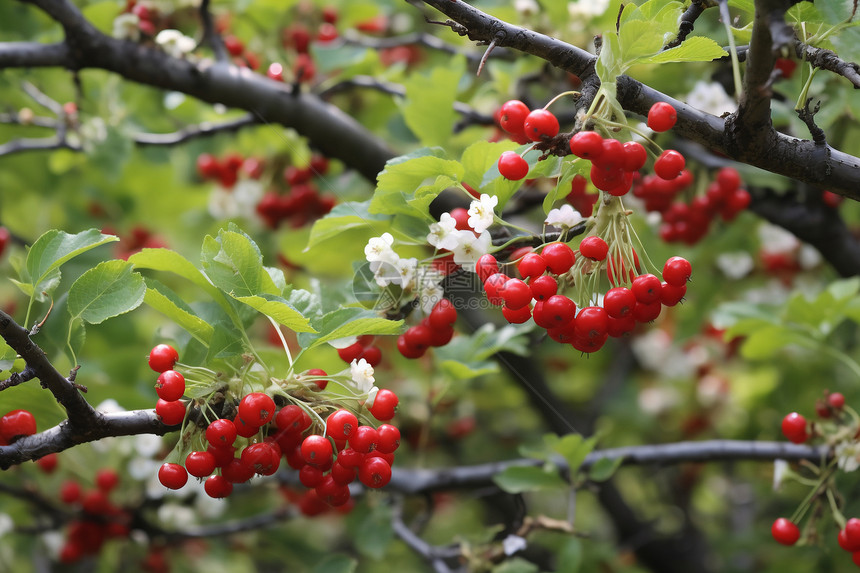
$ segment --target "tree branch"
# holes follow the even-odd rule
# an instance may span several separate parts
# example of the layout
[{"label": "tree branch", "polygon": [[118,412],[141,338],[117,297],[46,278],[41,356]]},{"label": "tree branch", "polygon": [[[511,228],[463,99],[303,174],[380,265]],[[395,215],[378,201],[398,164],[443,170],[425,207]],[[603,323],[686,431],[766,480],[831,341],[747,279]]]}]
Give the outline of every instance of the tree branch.
[{"label": "tree branch", "polygon": [[0,46],[0,69],[9,68],[56,67],[68,67],[72,61],[69,49],[66,43],[44,44],[37,42],[2,42]]},{"label": "tree branch", "polygon": [[172,133],[161,134],[147,133],[139,133],[134,136],[135,143],[142,146],[170,146],[177,145],[198,137],[209,137],[220,133],[237,131],[245,127],[260,124],[259,120],[252,114],[246,114],[241,117],[219,123],[205,122],[196,125],[188,126]]}]

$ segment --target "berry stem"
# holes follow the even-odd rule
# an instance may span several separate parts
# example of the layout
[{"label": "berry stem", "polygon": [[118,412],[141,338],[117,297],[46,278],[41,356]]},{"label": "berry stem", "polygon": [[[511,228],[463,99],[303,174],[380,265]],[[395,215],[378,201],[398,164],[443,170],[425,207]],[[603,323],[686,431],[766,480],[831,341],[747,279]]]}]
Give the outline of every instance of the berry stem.
[{"label": "berry stem", "polygon": [[282,345],[289,363],[289,371],[287,374],[288,378],[292,374],[293,370],[294,361],[290,351],[289,346],[277,322],[271,317],[267,315],[267,318],[277,333]]},{"label": "berry stem", "polygon": [[545,110],[549,108],[552,104],[561,98],[568,95],[581,95],[581,92],[574,90],[563,92],[557,95],[550,100],[543,108]]},{"label": "berry stem", "polygon": [[832,490],[828,488],[826,493],[832,514],[833,518],[837,525],[840,530],[844,529],[846,524],[846,520],[843,514],[839,508],[836,500]]}]

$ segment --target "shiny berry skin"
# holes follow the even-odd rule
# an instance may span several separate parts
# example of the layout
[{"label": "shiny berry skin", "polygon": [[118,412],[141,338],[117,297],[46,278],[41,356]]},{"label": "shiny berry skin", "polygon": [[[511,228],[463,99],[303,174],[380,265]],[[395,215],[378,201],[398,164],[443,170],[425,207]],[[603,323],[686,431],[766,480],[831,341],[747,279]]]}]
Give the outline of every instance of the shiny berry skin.
[{"label": "shiny berry skin", "polygon": [[188,474],[185,468],[179,464],[171,463],[164,463],[158,471],[158,478],[161,484],[167,488],[176,490],[181,488],[188,482]]},{"label": "shiny berry skin", "polygon": [[410,344],[404,334],[403,334],[398,337],[397,344],[397,348],[401,355],[409,359],[417,359],[424,355],[426,351],[426,347],[424,348],[415,347]]},{"label": "shiny berry skin", "polygon": [[731,192],[739,188],[742,182],[741,176],[736,169],[730,167],[726,167],[719,170],[717,174],[716,181],[722,194],[726,195]]},{"label": "shiny berry skin", "polygon": [[207,495],[216,499],[228,497],[232,492],[233,488],[233,484],[220,475],[211,475],[204,483],[204,489]]},{"label": "shiny berry skin", "polygon": [[344,409],[339,409],[328,416],[326,420],[326,434],[337,440],[341,440],[349,438],[358,426],[358,421],[354,413]]},{"label": "shiny berry skin", "polygon": [[507,179],[517,181],[525,178],[529,171],[529,166],[527,161],[514,151],[504,151],[501,155],[498,161],[498,168],[501,175]]},{"label": "shiny berry skin", "polygon": [[530,112],[525,119],[523,124],[526,137],[532,141],[538,142],[543,140],[544,137],[551,138],[556,136],[559,131],[559,123],[554,114],[544,109],[537,109]]},{"label": "shiny berry skin", "polygon": [[485,254],[478,259],[475,270],[479,278],[482,282],[486,281],[491,276],[499,272],[498,262],[494,256],[490,254]]},{"label": "shiny berry skin", "polygon": [[502,273],[496,273],[484,281],[484,289],[490,303],[499,306],[504,305],[504,300],[501,295],[503,289],[510,277]]},{"label": "shiny berry skin", "polygon": [[662,309],[662,303],[658,300],[651,303],[642,303],[637,301],[637,303],[633,310],[633,318],[640,323],[650,322],[657,319]]},{"label": "shiny berry skin", "polygon": [[587,236],[580,242],[579,250],[581,255],[591,260],[598,261],[606,260],[605,259],[608,253],[608,245],[604,240],[596,236]]},{"label": "shiny berry skin", "polygon": [[660,279],[652,274],[644,274],[638,276],[632,281],[631,290],[636,298],[638,303],[649,304],[659,301],[661,295],[662,287]]},{"label": "shiny berry skin", "polygon": [[544,301],[557,293],[558,284],[556,279],[550,276],[546,275],[535,278],[530,281],[530,285],[534,300],[539,301]]},{"label": "shiny berry skin", "polygon": [[829,406],[837,410],[841,410],[845,404],[845,398],[843,394],[838,392],[833,392],[827,396],[827,401]]},{"label": "shiny berry skin", "polygon": [[241,463],[252,468],[259,475],[273,475],[279,467],[281,455],[280,449],[275,445],[269,442],[249,444],[242,452],[241,457]]},{"label": "shiny berry skin", "polygon": [[659,156],[654,165],[654,171],[657,176],[665,180],[673,180],[680,175],[685,166],[685,159],[680,153],[674,150],[666,150]]},{"label": "shiny berry skin", "polygon": [[185,391],[185,380],[182,374],[174,370],[167,370],[159,375],[155,386],[158,397],[166,401],[175,401],[181,398]]},{"label": "shiny berry skin", "polygon": [[673,127],[677,120],[677,113],[675,109],[672,105],[665,102],[657,102],[650,108],[647,118],[647,124],[650,129],[656,132],[663,132],[667,131]]},{"label": "shiny berry skin", "polygon": [[789,546],[793,545],[800,539],[800,529],[792,522],[785,518],[778,518],[773,524],[771,530],[772,536],[778,543]]},{"label": "shiny berry skin", "polygon": [[687,291],[687,285],[676,286],[663,282],[661,288],[660,301],[662,305],[670,307],[675,306],[683,299]]},{"label": "shiny berry skin", "polygon": [[178,352],[172,346],[165,344],[159,344],[151,350],[148,361],[150,368],[156,372],[162,373],[173,368],[178,359]]},{"label": "shiny berry skin", "polygon": [[669,284],[675,286],[683,286],[690,279],[692,272],[691,264],[685,259],[681,257],[675,256],[668,259],[664,265],[662,273],[663,279]]},{"label": "shiny berry skin", "polygon": [[235,425],[231,420],[225,419],[217,419],[210,423],[205,432],[206,439],[212,446],[229,446],[233,444],[237,436],[237,431]]},{"label": "shiny berry skin", "polygon": [[502,313],[505,319],[511,324],[522,324],[528,321],[532,316],[532,308],[528,305],[526,305],[521,308],[513,310],[506,306],[502,307]]},{"label": "shiny berry skin", "polygon": [[598,167],[603,170],[623,172],[626,159],[623,144],[618,140],[611,138],[606,138],[602,143],[603,151],[600,156],[592,160],[593,166]]},{"label": "shiny berry skin", "polygon": [[234,424],[236,427],[238,436],[246,438],[250,438],[255,436],[259,433],[260,427],[244,420],[240,415],[236,415],[233,420]]},{"label": "shiny berry skin", "polygon": [[844,534],[845,547],[840,542],[840,546],[849,551],[855,552],[860,550],[860,519],[855,518],[851,518],[847,520],[845,528],[840,533]]},{"label": "shiny berry skin", "polygon": [[221,475],[230,482],[233,483],[244,483],[250,480],[254,476],[254,471],[252,467],[243,463],[240,458],[235,458],[221,468]]},{"label": "shiny berry skin", "polygon": [[180,401],[170,401],[170,402],[159,399],[156,404],[155,411],[165,425],[172,426],[180,424],[184,419],[186,411],[186,405]]},{"label": "shiny berry skin", "polygon": [[807,422],[804,416],[794,412],[785,416],[781,424],[781,428],[784,435],[790,442],[798,444],[803,443],[810,437],[807,431]]},{"label": "shiny berry skin", "polygon": [[518,271],[523,278],[531,278],[533,279],[540,276],[545,272],[547,265],[542,256],[536,253],[527,253],[520,261],[517,266]]},{"label": "shiny berry skin", "polygon": [[593,131],[580,131],[572,136],[569,144],[571,152],[578,157],[589,160],[593,160],[599,157],[603,152],[603,139],[601,135]]},{"label": "shiny berry skin", "polygon": [[624,156],[624,163],[623,167],[625,171],[634,172],[643,168],[647,160],[647,152],[643,146],[640,143],[631,141],[623,144]]},{"label": "shiny berry skin", "polygon": [[503,299],[506,307],[512,310],[518,310],[528,305],[532,300],[532,293],[530,288],[523,280],[512,278],[507,281],[500,290],[500,295]]},{"label": "shiny berry skin", "polygon": [[312,422],[308,414],[301,407],[293,404],[282,407],[278,412],[275,418],[275,424],[280,430],[293,433],[301,433],[310,426]]},{"label": "shiny berry skin", "polygon": [[556,242],[544,246],[541,255],[545,261],[550,271],[555,274],[560,275],[566,273],[573,265],[575,261],[575,256],[574,252],[567,244]]},{"label": "shiny berry skin", "polygon": [[219,177],[221,169],[218,159],[211,154],[207,153],[203,153],[197,157],[196,164],[198,173],[202,179],[210,179]]},{"label": "shiny berry skin", "polygon": [[391,467],[385,459],[378,457],[366,458],[360,467],[358,473],[360,482],[370,488],[379,488],[389,483],[391,476]]},{"label": "shiny berry skin", "polygon": [[364,349],[364,346],[357,342],[353,344],[344,348],[337,349],[337,353],[342,360],[347,363],[351,363],[353,360],[357,360],[360,356]]},{"label": "shiny berry skin", "polygon": [[606,292],[604,297],[603,304],[608,316],[619,319],[631,316],[637,303],[636,297],[631,290],[625,287],[615,287]]},{"label": "shiny berry skin", "polygon": [[392,453],[397,450],[400,444],[401,435],[400,431],[397,427],[390,424],[382,424],[377,429],[376,450],[383,453]]},{"label": "shiny berry skin", "polygon": [[7,443],[19,437],[32,435],[37,432],[37,428],[35,419],[31,412],[21,409],[17,409],[9,412],[0,418],[0,438]]},{"label": "shiny berry skin", "polygon": [[428,323],[432,328],[437,330],[447,328],[456,322],[457,318],[457,313],[456,309],[448,299],[442,298],[434,307],[428,317]]},{"label": "shiny berry skin", "polygon": [[284,82],[283,73],[283,66],[279,63],[275,62],[268,65],[266,76],[275,81]]},{"label": "shiny berry skin", "polygon": [[636,325],[636,321],[631,312],[631,314],[622,318],[617,318],[610,316],[608,320],[607,333],[610,336],[614,338],[619,338],[633,331]]},{"label": "shiny berry skin", "polygon": [[349,439],[348,443],[350,448],[360,453],[365,454],[376,449],[376,445],[379,438],[377,430],[371,426],[362,425],[358,427],[354,433]]},{"label": "shiny berry skin", "polygon": [[596,339],[602,337],[607,333],[608,323],[608,315],[603,307],[586,307],[581,309],[574,322],[575,323],[574,334],[577,338],[587,338]]},{"label": "shiny berry skin", "polygon": [[501,106],[500,112],[499,123],[502,129],[511,134],[516,135],[524,135],[524,122],[530,111],[526,104],[518,100],[510,100]]},{"label": "shiny berry skin", "polygon": [[[550,324],[550,326],[555,328],[563,326],[573,321],[576,313],[576,305],[571,299],[563,295],[553,295],[544,302],[541,311],[542,318],[541,322]],[[533,313],[536,322],[541,326],[544,325],[537,321],[538,309],[536,307]]]},{"label": "shiny berry skin", "polygon": [[329,440],[322,436],[313,434],[304,439],[301,445],[301,455],[305,462],[319,467],[324,466],[332,460],[333,453],[332,446]]},{"label": "shiny berry skin", "polygon": [[379,421],[386,421],[391,420],[394,416],[396,408],[400,400],[395,393],[387,389],[382,389],[378,391],[373,404],[369,409],[370,413]]},{"label": "shiny berry skin", "polygon": [[240,402],[238,408],[239,416],[251,426],[259,427],[264,425],[271,421],[275,415],[276,409],[274,401],[271,397],[266,394],[259,392],[253,392],[243,397]]},{"label": "shiny berry skin", "polygon": [[210,476],[216,468],[216,459],[213,453],[206,451],[192,451],[187,456],[185,462],[186,469],[190,475],[200,478]]}]

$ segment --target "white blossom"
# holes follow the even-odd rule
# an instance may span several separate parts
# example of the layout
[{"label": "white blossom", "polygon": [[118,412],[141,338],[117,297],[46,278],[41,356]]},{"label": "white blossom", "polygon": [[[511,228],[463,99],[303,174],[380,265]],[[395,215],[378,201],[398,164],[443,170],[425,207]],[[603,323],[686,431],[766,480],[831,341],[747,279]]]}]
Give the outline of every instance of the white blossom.
[{"label": "white blossom", "polygon": [[568,12],[572,20],[595,17],[603,14],[607,9],[609,5],[609,0],[578,0],[568,3]]},{"label": "white blossom", "polygon": [[131,13],[123,13],[116,17],[113,22],[113,29],[112,34],[114,38],[128,40],[136,42],[140,39],[140,34],[139,25],[140,21],[138,15]]},{"label": "white blossom", "polygon": [[151,458],[161,450],[163,445],[161,437],[153,434],[140,434],[134,438],[134,448],[138,456],[145,458]]},{"label": "white blossom", "polygon": [[415,276],[418,263],[417,258],[400,258],[394,266],[398,276],[391,280],[391,283],[400,286],[405,289],[409,288],[412,284]]},{"label": "white blossom", "polygon": [[803,244],[798,253],[797,259],[802,269],[807,270],[814,268],[821,264],[822,257],[819,251],[810,245],[807,244]]},{"label": "white blossom", "polygon": [[430,225],[430,232],[427,237],[427,242],[438,249],[451,250],[456,247],[458,243],[455,235],[456,231],[456,220],[448,213],[442,213],[439,223],[434,223]]},{"label": "white blossom", "polygon": [[190,508],[176,504],[171,503],[161,505],[157,511],[158,520],[163,523],[168,524],[179,529],[186,528],[195,524],[196,520],[196,516],[194,510]]},{"label": "white blossom", "polygon": [[846,441],[836,445],[834,452],[837,459],[837,464],[839,468],[846,472],[852,472],[860,468],[860,442],[852,441]]},{"label": "white blossom", "polygon": [[208,210],[210,215],[215,219],[231,219],[239,216],[239,208],[232,193],[227,189],[217,185],[209,195]]},{"label": "white blossom", "polygon": [[480,199],[473,200],[468,211],[469,216],[468,221],[468,225],[478,233],[482,233],[494,223],[494,209],[498,203],[498,197],[485,194],[481,194]]},{"label": "white blossom", "polygon": [[393,251],[392,247],[394,239],[390,233],[385,233],[379,237],[370,238],[364,250],[365,256],[368,262],[384,261],[389,261],[392,255],[399,258]]},{"label": "white blossom", "polygon": [[174,57],[179,58],[192,51],[196,46],[195,40],[181,33],[180,31],[172,29],[168,29],[160,31],[155,38],[155,41],[165,52]]},{"label": "white blossom", "polygon": [[526,539],[520,536],[513,534],[509,534],[503,541],[503,547],[505,555],[508,556],[512,555],[517,552],[525,549],[527,545]]},{"label": "white blossom", "polygon": [[758,229],[758,233],[761,244],[761,249],[769,253],[792,253],[800,247],[800,242],[795,235],[778,226],[768,223],[762,223]]},{"label": "white blossom", "polygon": [[3,512],[0,516],[0,537],[2,537],[6,534],[14,530],[14,522],[10,516]]},{"label": "white blossom", "polygon": [[566,204],[559,208],[550,210],[545,220],[546,224],[551,226],[569,228],[574,226],[581,222],[583,219],[582,215],[569,204]]},{"label": "white blossom", "polygon": [[776,459],[774,462],[773,487],[774,492],[778,490],[784,479],[786,473],[789,468],[786,460]]},{"label": "white blossom", "polygon": [[440,285],[434,282],[427,281],[423,286],[420,295],[420,305],[421,309],[425,315],[429,315],[435,306],[444,296],[444,291]]},{"label": "white blossom", "polygon": [[378,388],[374,386],[369,390],[367,399],[364,402],[364,406],[367,408],[372,408],[376,397],[379,390]]},{"label": "white blossom", "polygon": [[719,255],[716,260],[717,266],[724,275],[730,279],[739,279],[749,274],[755,268],[755,263],[752,257],[746,251],[739,251],[737,252],[723,253]]},{"label": "white blossom", "polygon": [[491,243],[491,237],[489,233],[485,231],[476,237],[471,231],[457,231],[458,245],[453,250],[453,254],[454,262],[470,270],[474,270],[474,265],[481,256],[488,253]]},{"label": "white blossom", "polygon": [[375,383],[374,373],[374,369],[364,358],[356,360],[355,358],[350,365],[350,375],[357,389],[361,392],[369,392],[373,387]]},{"label": "white blossom", "polygon": [[734,112],[737,108],[737,104],[726,92],[722,85],[717,82],[708,82],[699,80],[695,85],[693,89],[687,96],[686,101],[689,105],[713,115],[720,116],[727,112]]}]

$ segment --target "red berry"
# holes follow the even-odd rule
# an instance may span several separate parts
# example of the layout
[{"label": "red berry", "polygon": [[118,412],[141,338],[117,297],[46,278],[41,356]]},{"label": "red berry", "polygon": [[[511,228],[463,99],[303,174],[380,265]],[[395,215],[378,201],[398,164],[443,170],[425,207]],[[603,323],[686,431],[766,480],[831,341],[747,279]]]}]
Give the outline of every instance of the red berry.
[{"label": "red berry", "polygon": [[208,442],[214,446],[229,446],[233,444],[237,436],[237,431],[233,421],[226,419],[217,419],[210,423],[206,430],[205,435]]},{"label": "red berry", "polygon": [[781,58],[777,58],[774,64],[774,69],[779,70],[786,79],[790,79],[792,76],[797,66],[797,62],[791,59],[787,58],[783,58],[779,57]]},{"label": "red berry", "polygon": [[620,319],[631,316],[637,303],[636,297],[632,291],[625,287],[614,287],[605,294],[603,302],[604,307],[609,317]]},{"label": "red berry", "polygon": [[691,264],[685,259],[681,257],[675,256],[668,259],[664,265],[662,273],[663,279],[669,284],[675,286],[684,286],[691,276],[692,272]]},{"label": "red berry", "polygon": [[358,359],[364,359],[370,366],[374,367],[378,366],[382,359],[382,353],[380,348],[376,346],[365,347]]},{"label": "red berry", "polygon": [[234,458],[229,463],[222,467],[221,472],[222,476],[231,483],[244,483],[250,480],[254,476],[254,471],[252,467],[243,463],[240,458]]},{"label": "red berry", "polygon": [[830,406],[836,410],[840,410],[844,407],[845,403],[845,398],[843,394],[838,392],[833,392],[827,396],[827,401]]},{"label": "red berry", "polygon": [[666,150],[659,156],[654,165],[654,171],[660,179],[669,180],[673,180],[679,176],[685,166],[685,159],[680,153],[674,150]]},{"label": "red berry", "polygon": [[504,305],[504,300],[501,295],[502,290],[510,277],[502,273],[496,273],[484,281],[484,289],[490,303],[499,306]]},{"label": "red berry", "polygon": [[37,432],[36,422],[34,416],[28,410],[17,409],[9,412],[0,418],[0,439],[5,443],[10,443],[19,437],[32,435]]},{"label": "red berry", "polygon": [[317,35],[317,40],[322,43],[330,42],[338,38],[338,32],[336,27],[332,24],[328,22],[325,22],[320,25]]},{"label": "red berry", "polygon": [[372,406],[369,409],[370,413],[378,420],[383,421],[388,421],[394,417],[395,410],[399,402],[397,395],[389,389],[382,389],[378,391]]},{"label": "red berry", "polygon": [[856,551],[860,550],[860,519],[855,518],[851,518],[847,520],[845,528],[843,529],[846,543],[851,547],[857,547],[854,549],[848,549],[851,551]]},{"label": "red berry", "polygon": [[502,307],[502,313],[505,319],[511,324],[522,324],[528,321],[532,314],[532,309],[528,304],[519,309],[513,310],[506,306]]},{"label": "red berry", "polygon": [[544,275],[536,278],[530,281],[530,285],[534,300],[539,301],[544,301],[557,293],[558,284],[556,279],[548,275]]},{"label": "red berry", "polygon": [[631,314],[622,318],[617,318],[610,316],[608,320],[607,333],[610,336],[614,338],[619,338],[633,331],[636,325],[636,321],[631,312]]},{"label": "red berry", "polygon": [[274,401],[271,397],[266,394],[259,392],[253,392],[243,397],[239,404],[238,409],[239,417],[253,427],[260,427],[266,424],[272,420],[275,414],[276,409]]},{"label": "red berry", "polygon": [[643,146],[637,142],[631,142],[623,143],[624,157],[624,171],[633,172],[640,170],[645,164],[647,160],[647,152]]},{"label": "red berry", "polygon": [[231,35],[224,38],[224,45],[228,51],[232,56],[241,56],[244,50],[244,45],[241,40],[234,36]]},{"label": "red berry", "polygon": [[385,459],[378,457],[365,458],[359,469],[359,480],[366,486],[370,488],[379,488],[384,486],[390,481],[391,475],[391,467]]},{"label": "red berry", "polygon": [[348,439],[352,434],[359,424],[355,414],[346,409],[340,409],[329,415],[326,421],[326,434],[332,437],[336,440]]},{"label": "red berry", "polygon": [[500,290],[500,295],[503,299],[506,307],[512,310],[518,310],[528,305],[532,300],[532,293],[530,288],[526,283],[519,279],[512,278],[507,281]]},{"label": "red berry", "polygon": [[636,298],[638,303],[649,304],[659,301],[661,295],[662,287],[660,279],[652,274],[644,274],[636,277],[632,282],[631,290]]},{"label": "red berry", "polygon": [[407,344],[412,348],[419,351],[423,354],[431,345],[433,334],[432,330],[428,326],[420,325],[410,327],[403,335]]},{"label": "red berry", "polygon": [[180,401],[171,401],[169,402],[162,399],[159,399],[156,404],[155,411],[165,425],[172,426],[180,424],[184,419],[186,411],[186,405]]},{"label": "red berry", "polygon": [[212,474],[216,467],[216,458],[214,454],[208,451],[192,451],[187,456],[185,462],[186,469],[190,475],[200,478],[208,476]]},{"label": "red berry", "polygon": [[392,453],[397,450],[400,444],[401,435],[400,431],[397,427],[390,424],[382,424],[377,429],[377,434],[376,447],[377,451],[384,453]]},{"label": "red berry", "polygon": [[490,276],[499,272],[498,262],[494,256],[490,254],[485,254],[480,257],[477,262],[475,271],[482,282],[485,282]]},{"label": "red berry", "polygon": [[424,355],[426,351],[426,347],[420,348],[410,345],[404,333],[398,337],[397,344],[398,351],[406,358],[411,359],[417,359]]},{"label": "red berry", "polygon": [[312,422],[309,416],[303,408],[294,404],[290,404],[282,408],[277,414],[275,418],[275,424],[282,431],[294,433],[301,433],[310,426]]},{"label": "red berry", "polygon": [[785,518],[778,518],[773,524],[771,530],[772,536],[778,543],[789,546],[795,544],[800,537],[800,529],[792,522]]},{"label": "red berry", "polygon": [[[536,323],[545,328],[557,328],[565,325],[573,321],[576,313],[576,305],[571,299],[563,295],[553,295],[546,300],[539,311],[537,305],[534,310],[533,314]],[[539,313],[541,316],[540,323],[538,317]],[[549,324],[549,326],[544,326],[544,324]]]},{"label": "red berry", "polygon": [[575,325],[574,334],[577,338],[584,338],[597,339],[602,337],[606,334],[608,326],[608,315],[603,307],[586,307],[581,309],[574,322]]},{"label": "red berry", "polygon": [[599,157],[603,152],[603,138],[597,132],[591,131],[580,131],[572,136],[569,144],[571,152],[578,157],[592,161]]},{"label": "red berry", "polygon": [[172,346],[165,344],[159,344],[152,349],[150,353],[148,362],[152,370],[160,373],[172,369],[178,360],[178,352]]},{"label": "red berry", "polygon": [[807,424],[805,417],[795,412],[785,416],[781,424],[781,428],[783,433],[788,440],[797,444],[805,442],[810,437],[806,430]]},{"label": "red berry", "polygon": [[349,447],[360,453],[365,454],[375,449],[379,436],[377,430],[371,426],[362,425],[358,427],[353,435],[348,439]]},{"label": "red berry", "polygon": [[442,298],[434,307],[428,317],[428,322],[431,327],[436,330],[440,330],[448,327],[455,323],[457,318],[457,313],[456,309],[448,299]]},{"label": "red berry", "polygon": [[544,246],[541,254],[551,272],[558,275],[566,273],[573,265],[575,261],[575,256],[574,252],[567,244],[556,242]]},{"label": "red berry", "polygon": [[686,294],[687,289],[687,285],[675,286],[664,282],[661,286],[660,302],[665,306],[669,306],[669,307],[677,305],[683,299]]},{"label": "red berry", "polygon": [[663,132],[667,131],[673,127],[677,120],[677,114],[675,108],[671,105],[665,102],[658,102],[653,105],[649,111],[647,119],[647,124],[649,128],[656,132]]},{"label": "red berry", "polygon": [[183,395],[185,391],[185,380],[182,374],[174,370],[167,370],[159,375],[155,386],[158,396],[165,401],[175,401],[180,399]]},{"label": "red berry", "polygon": [[227,498],[232,492],[234,485],[221,475],[212,475],[204,482],[204,490],[211,498]]},{"label": "red berry", "polygon": [[507,179],[517,181],[525,178],[529,171],[529,166],[527,161],[514,151],[504,151],[501,155],[498,161],[498,168],[501,175]]},{"label": "red berry", "polygon": [[843,550],[854,553],[855,552],[860,551],[860,539],[851,541],[847,536],[846,529],[843,529],[838,532],[837,539],[839,545]]},{"label": "red berry", "polygon": [[581,242],[579,248],[581,255],[591,260],[598,261],[606,260],[605,259],[608,253],[608,246],[606,242],[599,237],[591,235],[584,238]]},{"label": "red berry", "polygon": [[171,463],[165,463],[160,468],[158,472],[158,478],[161,484],[170,489],[180,489],[188,482],[188,474],[185,468],[179,464]]},{"label": "red berry", "polygon": [[520,274],[523,278],[535,278],[541,276],[545,272],[547,265],[542,256],[536,253],[530,252],[523,257],[518,264],[517,267]]},{"label": "red berry", "polygon": [[319,467],[324,466],[332,460],[333,452],[331,442],[323,436],[314,434],[305,438],[301,445],[301,455],[305,462]]},{"label": "red berry", "polygon": [[273,475],[277,470],[279,466],[281,454],[280,449],[275,445],[270,442],[263,442],[249,445],[243,450],[240,458],[242,464],[250,467],[259,475]]},{"label": "red berry", "polygon": [[219,177],[221,169],[218,159],[211,154],[207,153],[203,153],[197,157],[196,164],[198,173],[202,179],[211,179]]},{"label": "red berry", "polygon": [[275,62],[270,64],[267,70],[267,77],[275,81],[284,82],[283,73],[283,66],[279,63]]},{"label": "red berry", "polygon": [[524,122],[529,113],[528,107],[522,102],[518,100],[510,100],[501,106],[499,120],[500,127],[509,133],[515,135],[524,135]]},{"label": "red berry", "polygon": [[50,453],[40,458],[36,461],[41,471],[47,474],[51,474],[56,470],[58,463],[58,455],[55,453]]},{"label": "red berry", "polygon": [[526,117],[523,124],[526,137],[535,142],[542,141],[544,137],[551,138],[556,136],[559,131],[559,123],[555,115],[545,109],[537,109],[530,112]]},{"label": "red berry", "polygon": [[349,346],[337,350],[339,357],[345,362],[349,364],[354,360],[357,360],[360,356],[364,349],[364,346],[357,342]]},{"label": "red berry", "polygon": [[736,169],[729,167],[721,168],[717,174],[716,181],[720,190],[723,195],[727,195],[740,187],[742,180],[740,174]]},{"label": "red berry", "polygon": [[662,303],[658,300],[654,302],[646,304],[637,301],[637,303],[633,310],[633,318],[640,323],[650,322],[656,319],[659,315],[662,309]]},{"label": "red berry", "polygon": [[81,498],[82,490],[80,485],[77,481],[65,481],[61,486],[59,492],[60,498],[63,503],[70,504],[78,502]]},{"label": "red berry", "polygon": [[96,476],[96,485],[100,491],[107,493],[114,489],[119,483],[119,476],[115,470],[108,468],[102,468],[97,471]]}]

